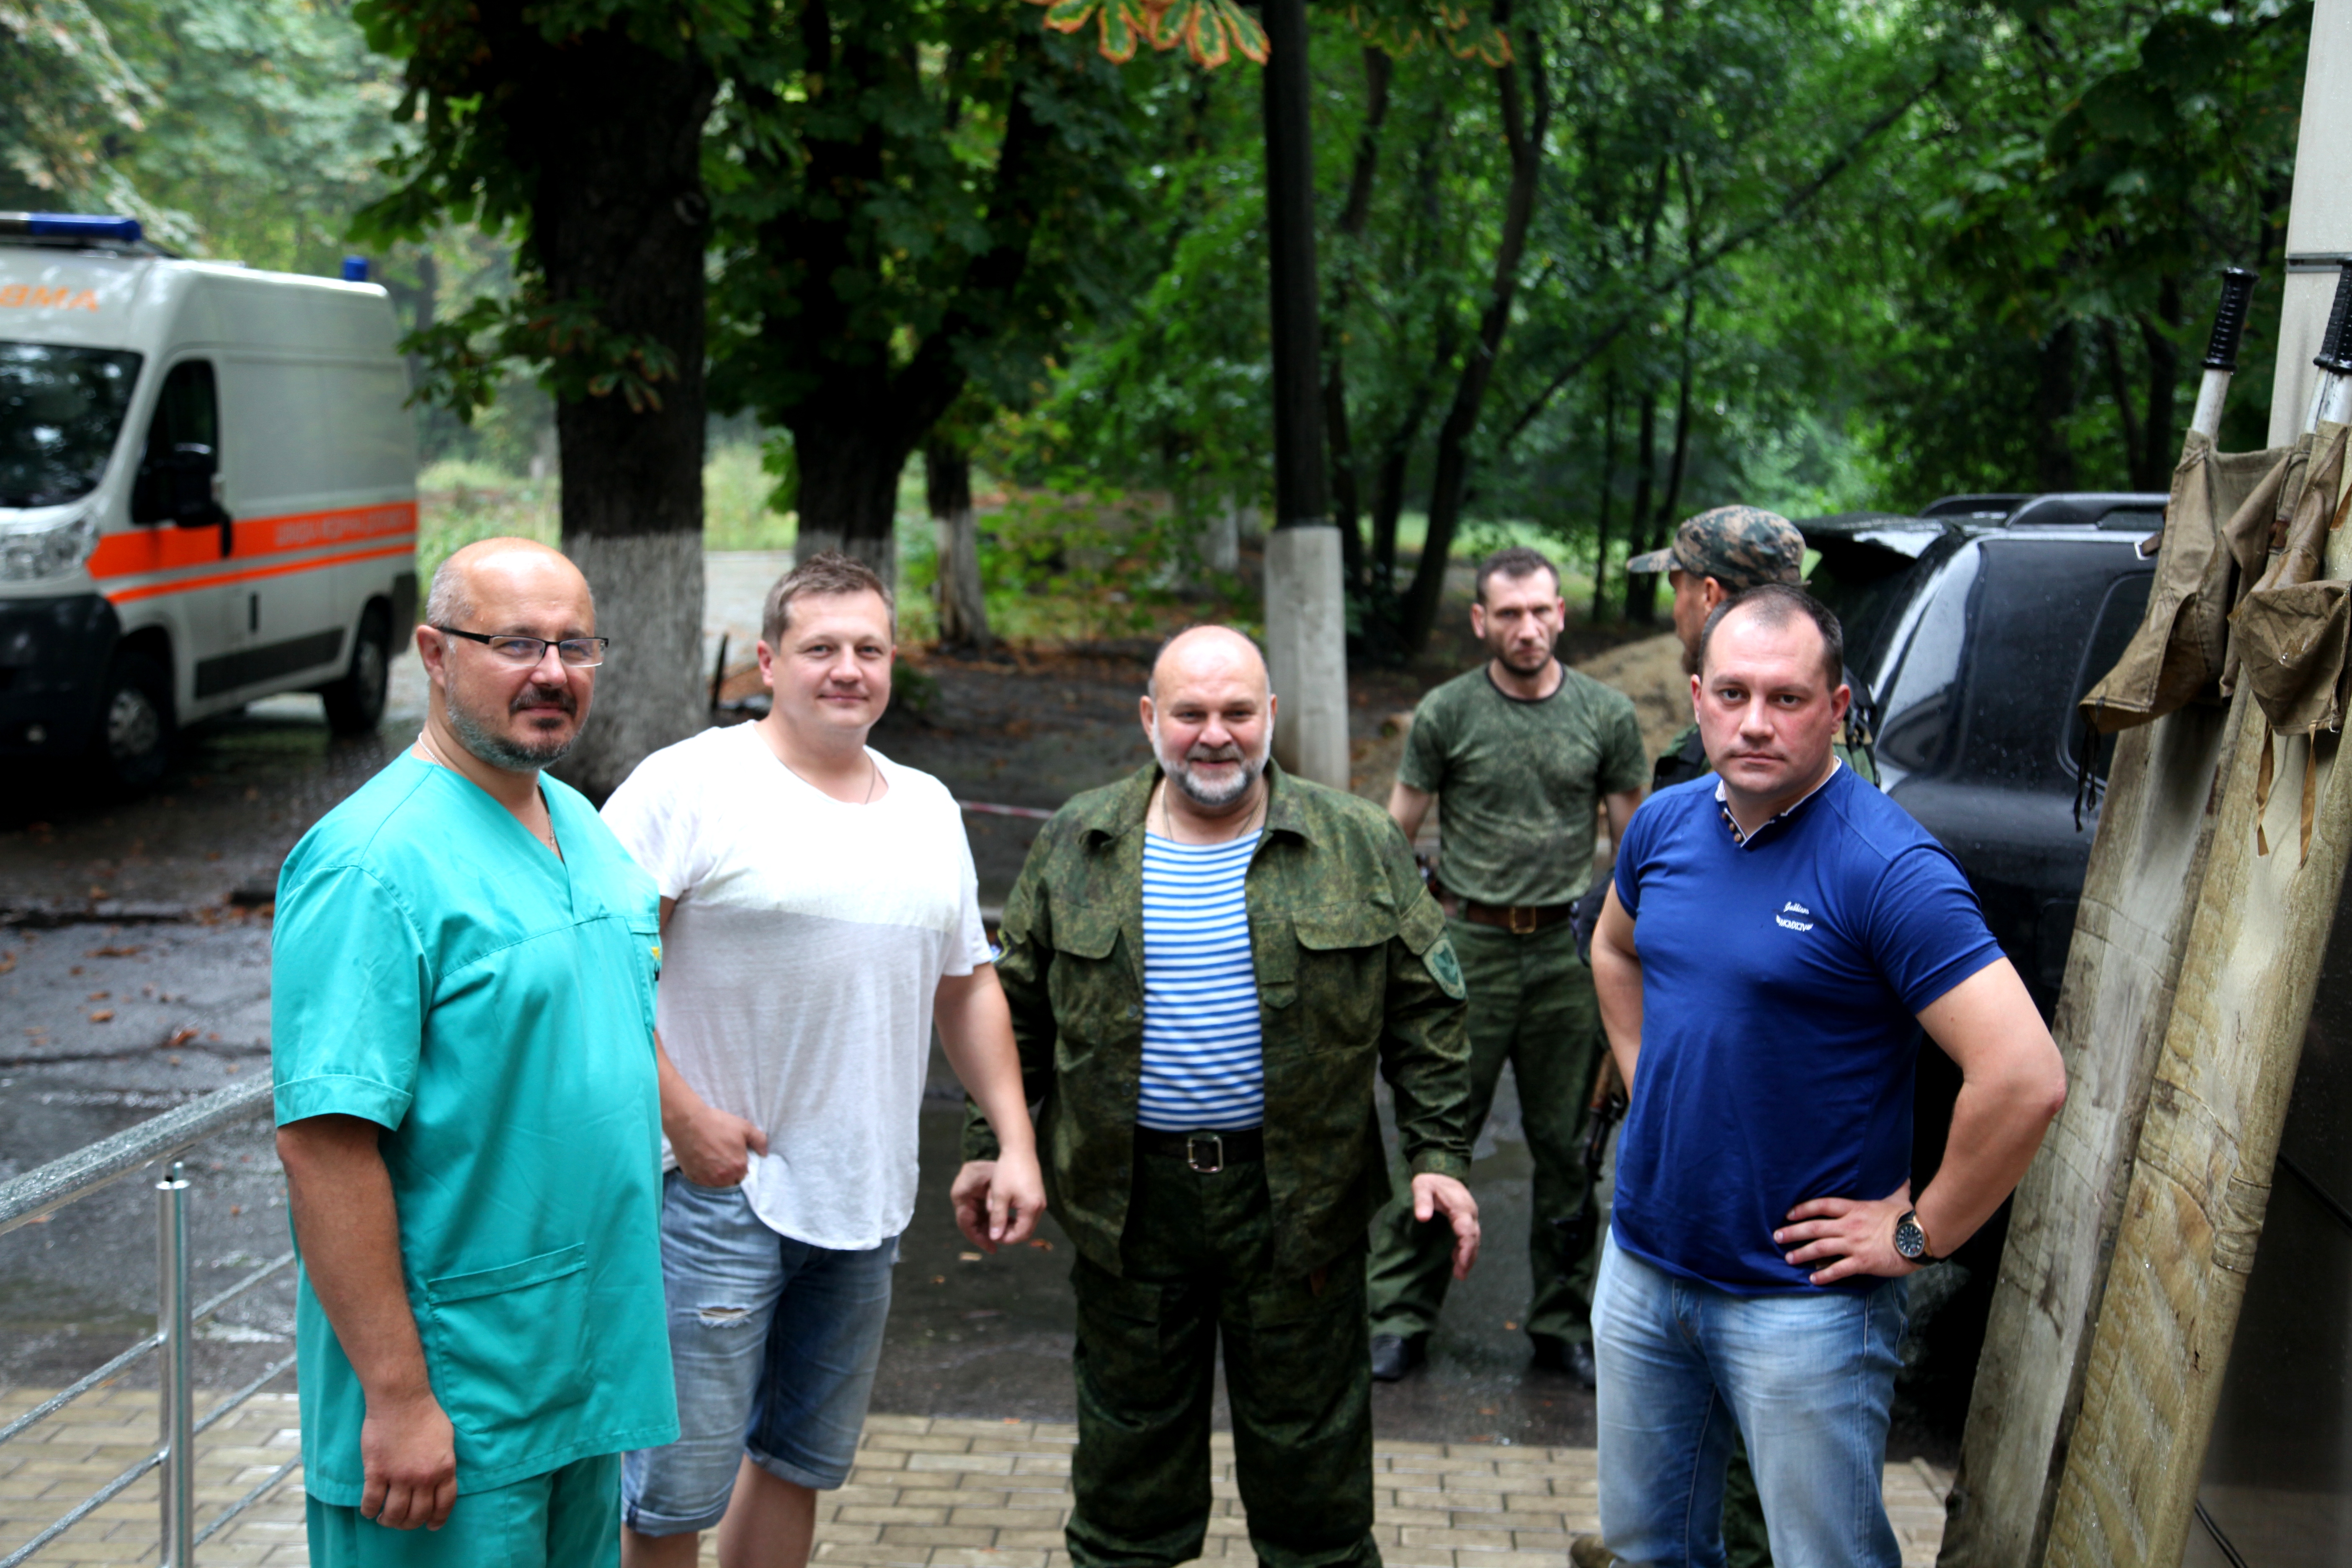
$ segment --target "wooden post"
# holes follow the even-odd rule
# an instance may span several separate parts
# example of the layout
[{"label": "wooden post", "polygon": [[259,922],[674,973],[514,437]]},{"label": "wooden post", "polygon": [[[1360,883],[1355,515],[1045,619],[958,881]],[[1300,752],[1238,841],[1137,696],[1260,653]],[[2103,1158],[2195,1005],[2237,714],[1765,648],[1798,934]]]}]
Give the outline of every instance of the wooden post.
[{"label": "wooden post", "polygon": [[2017,1192],[1956,1475],[1937,1568],[2012,1568],[2039,1562],[2055,1498],[2055,1484],[2080,1399],[2092,1322],[2105,1284],[2158,1047],[2163,1039],[2213,832],[2219,778],[2231,730],[2225,709],[2195,705],[2120,735],[2084,886],[2053,1032],[2067,1063],[2069,1100]]},{"label": "wooden post", "polygon": [[[2343,879],[2352,810],[2334,735],[2278,740],[2279,776],[2291,782],[2271,795],[2266,823],[2271,853],[2256,853],[2256,781],[2268,740],[2263,714],[2242,689],[2231,714],[2235,735],[2205,879],[2147,1105],[2107,1284],[2087,1358],[2080,1416],[2066,1452],[2044,1563],[2051,1568],[2174,1568],[2181,1560],[2211,1423],[2265,1206],[2278,1140]],[[2298,855],[2301,784],[2307,761],[2315,766],[2315,827],[2307,860]]]}]

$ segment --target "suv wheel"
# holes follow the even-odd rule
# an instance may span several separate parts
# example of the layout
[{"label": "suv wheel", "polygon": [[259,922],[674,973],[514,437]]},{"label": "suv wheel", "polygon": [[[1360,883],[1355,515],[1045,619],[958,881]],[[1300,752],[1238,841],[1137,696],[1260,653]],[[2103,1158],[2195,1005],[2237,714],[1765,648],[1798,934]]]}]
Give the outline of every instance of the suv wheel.
[{"label": "suv wheel", "polygon": [[161,780],[169,763],[174,735],[170,677],[162,666],[142,652],[119,650],[110,661],[101,692],[98,725],[91,742],[91,756],[101,776],[117,790],[130,795],[146,791]]},{"label": "suv wheel", "polygon": [[380,726],[386,702],[390,650],[389,614],[381,604],[370,605],[362,616],[347,673],[320,689],[330,730],[334,735],[350,737],[373,733]]}]

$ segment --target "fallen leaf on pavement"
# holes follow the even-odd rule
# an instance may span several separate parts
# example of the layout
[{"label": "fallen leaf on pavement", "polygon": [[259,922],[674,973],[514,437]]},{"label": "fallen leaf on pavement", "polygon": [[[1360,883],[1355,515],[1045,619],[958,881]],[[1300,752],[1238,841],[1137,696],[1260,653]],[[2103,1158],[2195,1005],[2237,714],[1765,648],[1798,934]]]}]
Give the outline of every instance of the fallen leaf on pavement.
[{"label": "fallen leaf on pavement", "polygon": [[115,1016],[112,1009],[102,1009],[89,1014],[89,1022],[101,1023],[110,1022]]}]

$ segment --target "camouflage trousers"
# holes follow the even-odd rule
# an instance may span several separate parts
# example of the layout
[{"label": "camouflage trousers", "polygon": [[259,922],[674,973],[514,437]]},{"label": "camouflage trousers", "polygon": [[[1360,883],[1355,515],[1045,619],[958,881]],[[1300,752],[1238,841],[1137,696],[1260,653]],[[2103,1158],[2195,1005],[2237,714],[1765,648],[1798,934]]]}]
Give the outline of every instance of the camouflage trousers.
[{"label": "camouflage trousers", "polygon": [[[1474,1140],[1486,1123],[1505,1062],[1512,1064],[1534,1174],[1529,1253],[1533,1288],[1524,1321],[1526,1332],[1570,1342],[1588,1342],[1601,1226],[1579,1258],[1568,1258],[1557,1220],[1578,1214],[1587,1188],[1581,1148],[1602,1037],[1591,972],[1577,953],[1572,931],[1566,921],[1524,936],[1455,918],[1446,926],[1466,983],[1472,1085],[1466,1122]],[[1374,1219],[1369,1279],[1371,1332],[1412,1336],[1428,1332],[1437,1321],[1451,1278],[1452,1232],[1444,1219],[1415,1223],[1407,1187]]]},{"label": "camouflage trousers", "polygon": [[1081,1258],[1072,1270],[1076,1313],[1075,1363],[1079,1438],[1071,1470],[1075,1506],[1066,1536],[1075,1568],[1165,1568],[1200,1556],[1212,1505],[1210,1441],[1214,1369],[1222,1337],[1238,1486],[1255,1552],[1265,1568],[1380,1568],[1373,1539],[1372,1437],[1361,1243],[1304,1279],[1274,1277],[1272,1209],[1261,1163],[1236,1161],[1216,1173],[1193,1173],[1180,1156],[1139,1154],[1122,1244],[1122,1277]]}]

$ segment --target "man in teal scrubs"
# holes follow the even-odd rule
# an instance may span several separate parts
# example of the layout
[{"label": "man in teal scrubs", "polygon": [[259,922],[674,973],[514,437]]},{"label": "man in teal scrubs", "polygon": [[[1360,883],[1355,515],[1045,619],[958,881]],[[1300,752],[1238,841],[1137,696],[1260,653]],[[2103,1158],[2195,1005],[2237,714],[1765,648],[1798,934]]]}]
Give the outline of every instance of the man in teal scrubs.
[{"label": "man in teal scrubs", "polygon": [[418,742],[304,836],[281,872],[272,961],[276,1113],[299,1252],[298,1353],[310,1561],[321,1568],[567,1568],[618,1563],[621,1453],[677,1436],[657,1229],[660,1137],[653,1026],[658,946],[656,890],[579,795],[539,772],[571,746],[588,713],[603,648],[586,582],[559,552],[523,540],[488,540],[457,552],[436,574],[417,642],[433,689]]}]

